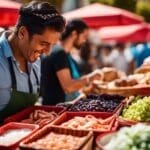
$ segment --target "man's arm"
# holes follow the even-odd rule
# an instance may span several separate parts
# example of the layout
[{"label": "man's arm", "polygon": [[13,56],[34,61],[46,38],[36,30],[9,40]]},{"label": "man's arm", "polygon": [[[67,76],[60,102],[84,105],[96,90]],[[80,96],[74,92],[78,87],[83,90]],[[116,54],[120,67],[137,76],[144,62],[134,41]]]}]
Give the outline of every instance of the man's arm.
[{"label": "man's arm", "polygon": [[97,79],[97,80],[101,78],[102,77],[100,73],[101,72],[96,71],[87,75],[83,76],[79,79],[72,79],[69,69],[65,68],[66,69],[63,69],[59,71],[57,71],[57,76],[62,87],[66,93],[68,93],[72,92],[77,91],[82,88],[88,84],[89,84],[89,82]]}]

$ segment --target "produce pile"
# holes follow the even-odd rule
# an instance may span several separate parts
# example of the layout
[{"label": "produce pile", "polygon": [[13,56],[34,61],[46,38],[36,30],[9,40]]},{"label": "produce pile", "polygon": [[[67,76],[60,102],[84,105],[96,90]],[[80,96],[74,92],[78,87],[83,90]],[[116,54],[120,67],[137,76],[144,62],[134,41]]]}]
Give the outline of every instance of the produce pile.
[{"label": "produce pile", "polygon": [[114,80],[112,82],[108,83],[108,87],[110,88],[114,88],[117,87],[115,88],[119,87],[117,88],[122,87],[133,87],[134,89],[134,86],[143,86],[143,85],[145,86],[150,84],[150,73],[146,73],[144,74],[137,74],[129,75],[129,76]]},{"label": "produce pile", "polygon": [[104,94],[98,95],[94,94],[90,94],[89,96],[88,94],[86,98],[83,98],[78,101],[73,105],[72,106],[69,110],[70,111],[93,111],[97,112],[95,111],[104,112],[113,112],[116,108],[122,101],[125,97],[118,95],[112,95]]},{"label": "produce pile", "polygon": [[129,128],[130,127],[125,127],[121,129],[117,133],[117,134],[113,136],[108,144],[104,146],[104,150],[150,150],[150,126],[147,126],[142,124],[138,124]]},{"label": "produce pile", "polygon": [[8,146],[13,144],[17,142],[21,139],[28,135],[32,132],[32,130],[27,128],[23,128],[25,129],[11,129],[4,133],[5,134],[0,135],[0,145]]},{"label": "produce pile", "polygon": [[131,105],[128,106],[124,108],[122,113],[122,117],[128,120],[138,121],[149,122],[150,122],[150,96],[148,97],[143,97],[145,98],[137,97],[132,101]]},{"label": "produce pile", "polygon": [[88,129],[89,131],[89,129],[101,131],[109,131],[111,128],[115,118],[114,117],[116,116],[112,116],[106,119],[97,118],[92,115],[87,115],[84,117],[77,116],[61,124],[62,127],[65,127],[73,129],[78,129],[82,130],[83,128],[83,130]]},{"label": "produce pile", "polygon": [[30,117],[21,121],[21,122],[25,123],[38,124],[40,126],[42,126],[50,122],[58,116],[58,114],[53,111],[52,112],[48,112],[43,110],[36,110],[29,115],[29,116]]},{"label": "produce pile", "polygon": [[82,143],[85,138],[86,137],[79,137],[70,135],[60,134],[54,132],[50,132],[50,133],[34,142],[28,144],[28,148],[29,147],[36,149],[51,150],[69,150],[78,149],[78,145],[81,145],[78,143]]}]

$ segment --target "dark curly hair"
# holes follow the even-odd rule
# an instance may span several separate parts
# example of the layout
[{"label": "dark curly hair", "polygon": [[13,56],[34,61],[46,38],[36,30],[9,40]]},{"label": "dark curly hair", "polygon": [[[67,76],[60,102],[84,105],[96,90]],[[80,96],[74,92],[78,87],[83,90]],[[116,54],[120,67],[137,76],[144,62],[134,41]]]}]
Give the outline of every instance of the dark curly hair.
[{"label": "dark curly hair", "polygon": [[50,3],[43,1],[33,1],[29,3],[25,5],[24,5],[20,8],[18,21],[16,25],[16,33],[18,33],[18,31],[21,26],[25,26],[26,27],[28,31],[30,36],[31,36],[34,34],[42,34],[43,32],[46,28],[50,28],[58,32],[62,32],[65,26],[65,20],[61,14],[56,10],[54,6],[53,7]]},{"label": "dark curly hair", "polygon": [[75,31],[79,34],[81,33],[86,29],[88,29],[88,27],[85,22],[79,19],[74,19],[70,21],[69,21],[66,26],[66,27],[61,36],[61,39],[64,40],[69,37],[72,32]]}]

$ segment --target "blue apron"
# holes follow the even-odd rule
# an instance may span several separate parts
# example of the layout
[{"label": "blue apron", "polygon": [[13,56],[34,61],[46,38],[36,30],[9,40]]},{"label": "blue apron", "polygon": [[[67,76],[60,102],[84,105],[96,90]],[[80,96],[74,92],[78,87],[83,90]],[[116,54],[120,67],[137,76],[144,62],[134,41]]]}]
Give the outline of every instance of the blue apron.
[{"label": "blue apron", "polygon": [[[66,57],[68,57],[68,59],[71,71],[71,75],[73,79],[79,79],[80,78],[80,74],[78,70],[77,65],[73,59],[70,54]],[[65,99],[66,101],[70,101],[73,100],[79,96],[81,94],[77,91],[75,92],[74,92],[66,94]]]}]

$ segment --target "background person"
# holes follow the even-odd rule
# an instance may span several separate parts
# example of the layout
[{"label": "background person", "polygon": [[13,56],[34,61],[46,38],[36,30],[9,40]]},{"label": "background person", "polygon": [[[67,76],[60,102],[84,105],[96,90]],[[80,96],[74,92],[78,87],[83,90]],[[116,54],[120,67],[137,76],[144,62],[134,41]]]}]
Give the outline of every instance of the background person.
[{"label": "background person", "polygon": [[79,71],[76,63],[70,54],[73,48],[80,49],[82,45],[86,42],[88,35],[88,27],[83,21],[76,19],[71,21],[66,25],[65,31],[62,34],[60,44],[57,45],[53,47],[52,52],[50,55],[43,59],[41,69],[41,91],[43,99],[43,104],[46,105],[54,105],[61,102],[65,102],[67,100],[72,100],[78,97],[79,95],[79,90],[91,81],[100,77],[99,73],[95,72],[91,74],[86,75],[82,77],[80,77]]}]

